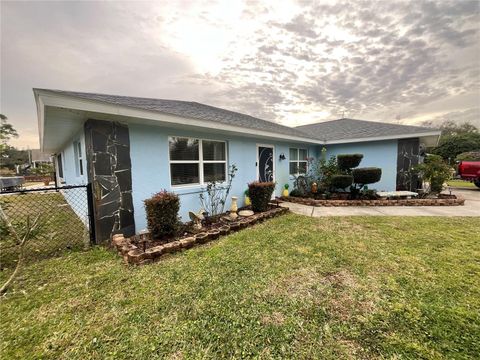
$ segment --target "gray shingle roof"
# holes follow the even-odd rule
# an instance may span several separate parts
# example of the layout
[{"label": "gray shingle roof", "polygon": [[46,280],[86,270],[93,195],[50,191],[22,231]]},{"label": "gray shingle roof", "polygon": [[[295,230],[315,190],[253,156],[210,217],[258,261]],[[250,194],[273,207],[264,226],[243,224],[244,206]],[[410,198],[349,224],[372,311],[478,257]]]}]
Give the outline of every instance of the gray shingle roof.
[{"label": "gray shingle roof", "polygon": [[410,126],[351,119],[346,118],[307,125],[292,128],[244,114],[215,107],[195,102],[186,101],[146,98],[91,93],[44,89],[34,89],[95,101],[145,110],[202,120],[206,120],[249,129],[269,132],[276,134],[293,136],[310,139],[317,141],[328,141],[358,139],[404,135],[422,133],[436,131],[436,129],[416,126]]},{"label": "gray shingle roof", "polygon": [[309,135],[321,140],[328,141],[368,138],[405,135],[422,133],[438,131],[436,129],[417,126],[411,126],[377,122],[344,118],[340,119],[296,127],[296,129],[309,134]]},{"label": "gray shingle roof", "polygon": [[75,97],[90,100],[140,109],[147,110],[179,116],[203,120],[207,120],[229,125],[286,135],[308,138],[316,140],[310,136],[296,129],[268,121],[244,114],[215,107],[195,102],[191,102],[175,100],[158,99],[111,95],[94,93],[89,93],[46,89],[36,89]]}]

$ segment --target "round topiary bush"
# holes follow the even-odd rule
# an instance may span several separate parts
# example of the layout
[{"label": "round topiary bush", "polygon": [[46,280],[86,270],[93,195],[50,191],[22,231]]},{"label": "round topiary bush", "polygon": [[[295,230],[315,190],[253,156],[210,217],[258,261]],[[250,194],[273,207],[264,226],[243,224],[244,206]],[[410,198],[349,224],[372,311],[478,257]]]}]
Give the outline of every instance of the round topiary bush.
[{"label": "round topiary bush", "polygon": [[334,175],[331,179],[331,186],[334,188],[340,189],[344,189],[352,185],[353,181],[353,177],[350,175]]},{"label": "round topiary bush", "polygon": [[275,182],[253,182],[248,184],[250,198],[252,206],[252,210],[255,212],[265,212],[268,208],[268,204],[272,196],[273,192],[275,188]]},{"label": "round topiary bush", "polygon": [[352,173],[353,177],[354,183],[363,185],[368,184],[370,184],[378,182],[381,178],[382,172],[381,168],[371,167],[367,167],[365,168],[361,168],[353,169]]},{"label": "round topiary bush", "polygon": [[179,198],[176,194],[163,190],[153,196],[149,199],[144,200],[145,207],[146,211],[148,228],[152,235],[152,237],[157,239],[176,235],[179,229],[179,219],[178,214],[180,206],[180,202]]},{"label": "round topiary bush", "polygon": [[340,154],[338,155],[337,156],[337,164],[340,170],[347,170],[355,168],[358,166],[363,158],[363,154]]}]

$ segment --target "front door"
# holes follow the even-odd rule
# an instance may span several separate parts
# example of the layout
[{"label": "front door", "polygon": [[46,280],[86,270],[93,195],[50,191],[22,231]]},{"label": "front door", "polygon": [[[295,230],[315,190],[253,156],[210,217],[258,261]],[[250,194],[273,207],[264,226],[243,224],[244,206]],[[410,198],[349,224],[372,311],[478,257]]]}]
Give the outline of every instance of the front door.
[{"label": "front door", "polygon": [[273,182],[275,178],[274,173],[274,147],[266,145],[257,145],[257,167],[258,181],[263,182]]}]

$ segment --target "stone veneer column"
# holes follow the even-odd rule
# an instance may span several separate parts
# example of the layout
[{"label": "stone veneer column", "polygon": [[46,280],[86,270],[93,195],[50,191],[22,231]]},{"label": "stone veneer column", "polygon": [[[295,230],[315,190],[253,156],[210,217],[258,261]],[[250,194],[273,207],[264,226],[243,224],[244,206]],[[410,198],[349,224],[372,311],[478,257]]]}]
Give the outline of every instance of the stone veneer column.
[{"label": "stone veneer column", "polygon": [[135,233],[135,228],[133,212],[131,169],[129,132],[128,126],[116,122],[90,119],[85,124],[85,131],[88,173],[89,181],[93,184],[96,236],[97,243],[108,240],[112,234],[120,233],[128,237]]}]

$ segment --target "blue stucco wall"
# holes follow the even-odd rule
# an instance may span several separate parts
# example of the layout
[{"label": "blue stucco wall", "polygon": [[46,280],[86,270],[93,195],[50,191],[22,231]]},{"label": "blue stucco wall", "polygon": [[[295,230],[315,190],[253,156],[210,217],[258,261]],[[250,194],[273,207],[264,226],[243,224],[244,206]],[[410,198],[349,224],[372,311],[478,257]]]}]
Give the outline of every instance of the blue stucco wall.
[{"label": "blue stucco wall", "polygon": [[[87,173],[87,167],[85,147],[85,135],[83,129],[73,137],[67,141],[65,147],[58,153],[62,153],[63,165],[63,178],[62,185],[78,185],[87,184],[88,180]],[[76,169],[76,165],[74,151],[74,141],[80,141],[81,143],[82,154],[83,164],[83,175],[77,175]],[[58,172],[57,177],[58,179]]]},{"label": "blue stucco wall", "polygon": [[[243,194],[249,182],[256,180],[256,144],[266,144],[274,146],[276,195],[280,194],[285,183],[292,185],[292,180],[289,174],[289,147],[296,147],[307,148],[312,156],[317,153],[316,148],[303,144],[278,142],[262,139],[228,136],[206,132],[175,129],[132,124],[129,125],[132,168],[132,184],[136,232],[146,228],[146,219],[143,201],[162,189],[166,189],[179,194],[181,203],[180,215],[183,221],[188,221],[188,211],[197,211],[201,208],[199,198],[199,193],[203,187],[196,185],[180,188],[170,187],[168,143],[168,136],[182,136],[195,138],[227,141],[228,165],[235,164],[239,169],[233,182],[229,197],[238,196],[240,206],[244,204],[244,198]],[[286,156],[286,160],[278,160],[281,153]],[[225,207],[226,211],[230,206],[230,198]]]},{"label": "blue stucco wall", "polygon": [[371,189],[375,189],[379,191],[392,191],[396,190],[397,155],[397,140],[389,140],[385,141],[376,141],[344,144],[326,145],[327,151],[327,156],[351,153],[360,153],[364,155],[359,167],[380,167],[382,170],[382,177],[379,183],[367,185]]},{"label": "blue stucco wall", "polygon": [[[72,185],[82,185],[88,183],[85,147],[85,135],[83,130],[78,132],[75,136],[68,140],[64,148],[58,153],[62,153],[63,177],[62,183],[58,177],[58,168],[57,171],[57,180],[59,186]],[[76,188],[74,189],[62,190],[61,193],[72,209],[88,229],[88,206],[87,193],[85,188]],[[80,141],[81,143],[83,166],[83,176],[81,175],[77,176],[74,151],[74,141]]]}]

